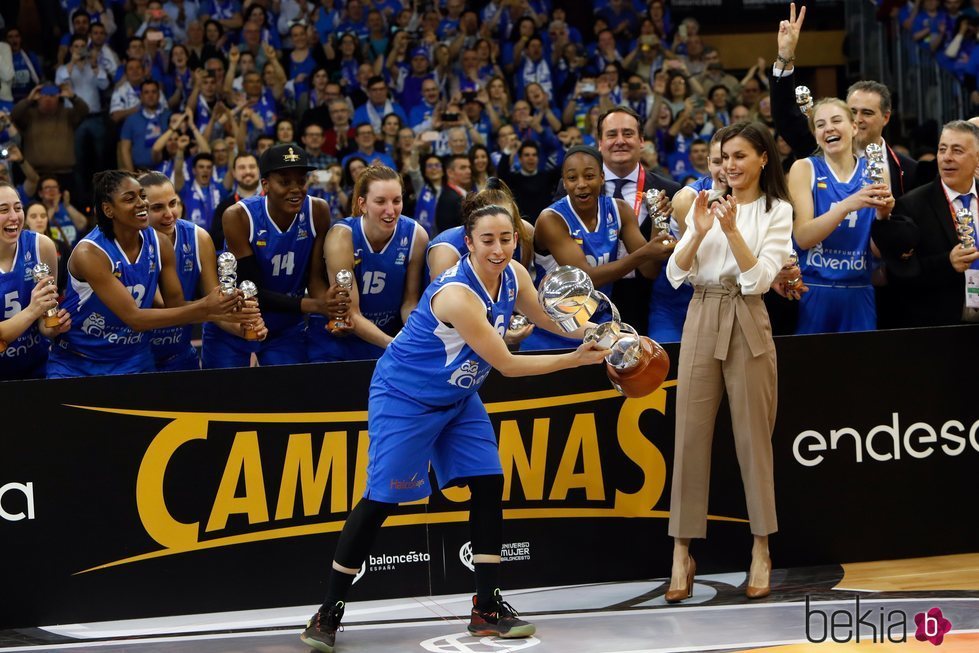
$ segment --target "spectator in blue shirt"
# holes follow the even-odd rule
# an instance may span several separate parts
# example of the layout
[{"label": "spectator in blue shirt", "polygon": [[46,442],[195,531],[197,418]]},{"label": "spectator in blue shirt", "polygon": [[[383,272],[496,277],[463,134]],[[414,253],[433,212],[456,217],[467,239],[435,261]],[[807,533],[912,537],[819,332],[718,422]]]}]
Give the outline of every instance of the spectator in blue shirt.
[{"label": "spectator in blue shirt", "polygon": [[14,73],[12,84],[12,95],[15,103],[27,97],[33,88],[39,84],[43,73],[41,62],[37,55],[22,48],[22,36],[20,30],[16,28],[10,28],[6,35],[6,41],[11,48]]},{"label": "spectator in blue shirt", "polygon": [[364,160],[368,165],[379,162],[393,169],[397,169],[393,159],[384,152],[375,148],[377,138],[376,133],[369,123],[356,123],[355,133],[355,137],[357,145],[357,150],[344,157],[342,161],[342,166],[346,169],[348,161],[354,158],[359,158]]},{"label": "spectator in blue shirt", "polygon": [[382,76],[373,76],[367,82],[367,89],[368,101],[356,109],[353,120],[354,124],[369,123],[376,133],[380,131],[383,117],[390,113],[395,113],[400,117],[403,123],[407,123],[408,119],[400,105],[390,99],[388,85]]},{"label": "spectator in blue shirt", "polygon": [[160,108],[160,84],[155,80],[150,79],[143,82],[140,87],[140,109],[126,118],[122,128],[120,144],[121,167],[127,170],[148,170],[153,168],[152,147],[164,131],[163,125],[169,125],[170,110]]}]

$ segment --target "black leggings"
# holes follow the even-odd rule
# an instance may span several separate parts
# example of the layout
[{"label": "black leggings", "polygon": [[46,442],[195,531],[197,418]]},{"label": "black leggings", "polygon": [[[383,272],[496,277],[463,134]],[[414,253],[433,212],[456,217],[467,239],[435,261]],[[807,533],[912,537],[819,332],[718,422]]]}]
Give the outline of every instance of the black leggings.
[{"label": "black leggings", "polygon": [[[470,521],[472,548],[473,554],[500,555],[502,546],[502,509],[503,475],[485,475],[458,479],[451,485],[468,486],[471,492]],[[339,539],[334,559],[340,565],[349,569],[359,569],[365,560],[384,521],[396,508],[397,504],[380,502],[369,499],[362,499],[348,516]]]}]

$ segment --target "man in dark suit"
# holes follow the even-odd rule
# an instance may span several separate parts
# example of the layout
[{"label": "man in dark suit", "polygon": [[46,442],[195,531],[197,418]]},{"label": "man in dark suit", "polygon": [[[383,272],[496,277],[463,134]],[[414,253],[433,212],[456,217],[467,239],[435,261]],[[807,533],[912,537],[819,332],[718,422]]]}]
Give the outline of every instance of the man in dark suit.
[{"label": "man in dark suit", "polygon": [[[640,225],[640,231],[647,240],[651,238],[652,224],[641,195],[648,189],[664,190],[661,211],[668,213],[673,211],[669,201],[681,188],[678,183],[654,173],[640,165],[640,151],[643,144],[643,134],[640,116],[628,106],[618,106],[607,111],[598,119],[599,149],[603,157],[606,193],[612,197],[622,199],[634,208]],[[652,281],[634,273],[614,283],[612,298],[625,322],[633,326],[642,334],[647,333]]]},{"label": "man in dark suit", "polygon": [[889,219],[875,221],[872,227],[872,238],[885,259],[896,300],[896,327],[913,327],[958,324],[965,318],[973,322],[977,317],[975,309],[964,309],[965,287],[965,272],[979,257],[975,247],[966,248],[960,242],[955,226],[953,214],[963,208],[969,209],[976,225],[977,203],[975,175],[979,160],[979,127],[965,121],[957,120],[944,125],[940,139],[938,153],[939,178],[906,194],[898,199]]},{"label": "man in dark suit", "polygon": [[462,224],[462,201],[471,185],[471,165],[467,155],[451,155],[444,160],[446,175],[446,185],[439,197],[436,207],[436,214],[435,218],[437,231],[441,232]]}]

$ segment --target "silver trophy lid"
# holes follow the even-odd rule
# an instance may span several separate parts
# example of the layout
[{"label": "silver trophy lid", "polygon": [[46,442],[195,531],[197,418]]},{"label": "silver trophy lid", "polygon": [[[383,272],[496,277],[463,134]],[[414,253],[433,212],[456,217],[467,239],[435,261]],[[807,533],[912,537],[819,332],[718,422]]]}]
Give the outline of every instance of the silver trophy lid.
[{"label": "silver trophy lid", "polygon": [[35,282],[46,276],[50,275],[50,267],[46,263],[40,262],[33,266],[31,272]]},{"label": "silver trophy lid", "polygon": [[239,284],[239,288],[242,292],[243,296],[247,299],[253,297],[257,294],[257,288],[256,284],[252,281],[248,280],[244,280]]},{"label": "silver trophy lid", "polygon": [[608,364],[617,369],[621,370],[633,367],[639,362],[642,345],[638,336],[634,334],[624,333],[612,344],[610,353],[606,355],[605,359]]},{"label": "silver trophy lid", "polygon": [[336,273],[335,278],[337,284],[340,288],[348,290],[352,288],[353,278],[353,274],[350,270],[342,269]]},{"label": "silver trophy lid", "polygon": [[229,275],[235,273],[237,266],[237,261],[234,255],[230,252],[224,252],[217,257],[217,266],[219,274]]},{"label": "silver trophy lid", "polygon": [[540,283],[538,294],[539,303],[547,315],[564,331],[570,333],[583,326],[598,309],[601,300],[594,295],[595,289],[592,280],[583,270],[572,266],[560,266],[547,274]]}]

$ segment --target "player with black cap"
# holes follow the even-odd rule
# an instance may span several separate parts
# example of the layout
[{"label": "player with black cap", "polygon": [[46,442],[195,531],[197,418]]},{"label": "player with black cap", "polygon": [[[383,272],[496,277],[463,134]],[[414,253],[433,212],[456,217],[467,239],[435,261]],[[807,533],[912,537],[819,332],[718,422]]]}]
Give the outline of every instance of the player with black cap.
[{"label": "player with black cap", "polygon": [[255,352],[261,365],[302,363],[307,361],[305,314],[314,313],[330,316],[345,315],[346,310],[346,294],[328,287],[324,274],[323,243],[331,221],[328,206],[324,200],[308,196],[306,190],[307,171],[313,169],[303,148],[293,142],[270,147],[259,160],[264,195],[245,198],[225,211],[222,220],[228,250],[236,256],[238,279],[254,281],[258,288],[258,300],[270,335],[261,343],[250,343],[229,335],[213,325],[205,325],[202,356],[204,368],[248,367],[251,353]]}]

